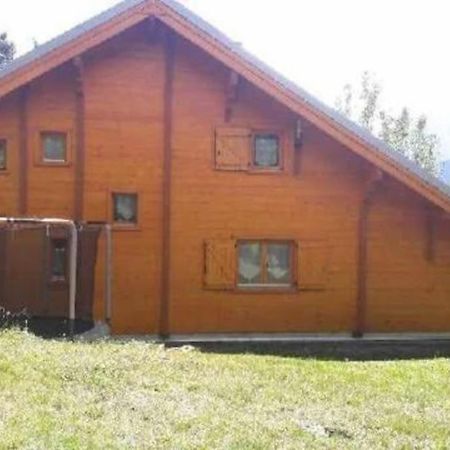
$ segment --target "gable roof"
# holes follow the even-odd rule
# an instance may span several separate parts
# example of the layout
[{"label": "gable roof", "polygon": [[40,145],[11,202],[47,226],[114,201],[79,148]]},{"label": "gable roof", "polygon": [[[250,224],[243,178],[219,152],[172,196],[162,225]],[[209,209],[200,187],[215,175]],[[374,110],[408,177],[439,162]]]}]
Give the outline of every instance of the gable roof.
[{"label": "gable roof", "polygon": [[34,50],[16,59],[0,72],[0,98],[44,73],[93,47],[150,16],[155,16],[182,36],[198,46],[254,84],[361,156],[403,183],[449,213],[450,213],[450,186],[430,174],[363,128],[346,118],[270,67],[201,18],[174,0],[125,0],[110,9],[40,46]]}]

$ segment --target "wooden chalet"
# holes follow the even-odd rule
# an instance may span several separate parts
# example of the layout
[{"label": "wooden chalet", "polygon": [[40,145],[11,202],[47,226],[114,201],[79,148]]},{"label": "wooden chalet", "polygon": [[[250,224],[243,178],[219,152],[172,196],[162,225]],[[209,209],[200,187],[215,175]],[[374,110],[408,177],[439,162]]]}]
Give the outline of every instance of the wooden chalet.
[{"label": "wooden chalet", "polygon": [[[103,224],[112,226],[111,299],[111,323],[114,334],[152,334],[164,336],[203,334],[342,333],[357,336],[374,333],[450,333],[450,189],[368,133],[277,73],[197,16],[173,0],[128,0],[14,61],[0,72],[0,216],[19,218],[0,240],[0,299],[22,308],[24,291],[11,295],[13,285],[32,279],[41,286],[33,304],[46,303],[36,314],[63,317],[68,316],[68,273],[71,235],[41,227],[42,246],[30,253],[26,243],[17,247],[20,219],[60,218],[76,222],[78,229]],[[83,317],[104,320],[106,244],[96,230],[87,247],[88,259],[78,258],[78,290],[88,282],[90,295],[85,294]],[[43,259],[47,262],[39,276],[30,274]]]}]

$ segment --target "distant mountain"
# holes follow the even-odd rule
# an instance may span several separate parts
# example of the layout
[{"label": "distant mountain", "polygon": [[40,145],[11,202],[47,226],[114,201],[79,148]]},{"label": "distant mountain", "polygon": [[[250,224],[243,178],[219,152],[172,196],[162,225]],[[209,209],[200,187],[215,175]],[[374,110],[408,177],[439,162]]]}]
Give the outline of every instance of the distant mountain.
[{"label": "distant mountain", "polygon": [[441,175],[444,181],[450,184],[450,160],[447,160],[442,163]]}]

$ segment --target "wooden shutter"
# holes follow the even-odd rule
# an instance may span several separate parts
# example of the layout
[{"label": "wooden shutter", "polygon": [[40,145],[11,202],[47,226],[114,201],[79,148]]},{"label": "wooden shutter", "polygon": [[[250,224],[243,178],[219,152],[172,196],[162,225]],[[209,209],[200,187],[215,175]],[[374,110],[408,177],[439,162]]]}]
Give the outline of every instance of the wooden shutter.
[{"label": "wooden shutter", "polygon": [[221,240],[209,240],[204,243],[204,285],[206,289],[223,290],[233,289],[235,285],[236,271],[236,242],[231,239],[225,239]]},{"label": "wooden shutter", "polygon": [[330,253],[329,242],[322,240],[314,240],[309,241],[303,241],[299,242],[298,253],[298,285],[301,290],[322,290],[326,289],[328,279],[329,267],[329,257]]},{"label": "wooden shutter", "polygon": [[221,170],[240,171],[244,171],[248,170],[250,164],[251,150],[251,130],[244,128],[216,128],[215,143],[215,168]]}]

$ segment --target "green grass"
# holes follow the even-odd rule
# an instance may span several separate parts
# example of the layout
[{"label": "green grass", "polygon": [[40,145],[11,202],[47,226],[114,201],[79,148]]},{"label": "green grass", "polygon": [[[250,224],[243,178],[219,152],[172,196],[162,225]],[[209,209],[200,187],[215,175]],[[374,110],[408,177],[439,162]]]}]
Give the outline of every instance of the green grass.
[{"label": "green grass", "polygon": [[124,343],[112,341],[90,344],[43,340],[27,334],[14,331],[0,333],[0,449],[104,449],[115,448],[222,449],[375,448],[450,448],[450,362],[445,359],[381,362],[322,361],[288,357],[205,353],[188,348],[166,349],[162,346],[140,342]]}]

